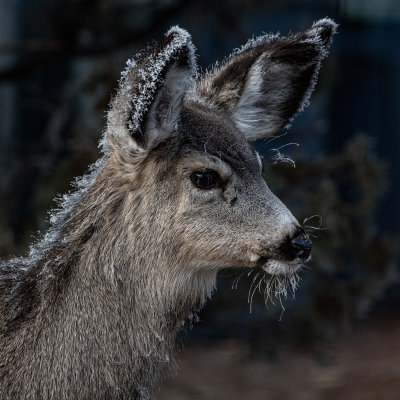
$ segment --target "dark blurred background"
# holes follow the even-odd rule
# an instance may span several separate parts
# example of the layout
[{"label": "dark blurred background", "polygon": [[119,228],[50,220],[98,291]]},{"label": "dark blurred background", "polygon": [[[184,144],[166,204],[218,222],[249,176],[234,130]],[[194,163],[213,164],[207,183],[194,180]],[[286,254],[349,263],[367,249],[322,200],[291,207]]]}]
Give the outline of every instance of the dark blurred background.
[{"label": "dark blurred background", "polygon": [[[97,144],[105,125],[105,112],[126,60],[154,39],[160,39],[170,26],[177,24],[189,30],[198,49],[199,63],[204,68],[225,57],[251,37],[266,32],[290,33],[307,28],[317,19],[329,16],[340,24],[330,55],[325,61],[309,108],[295,120],[291,129],[272,142],[256,143],[264,158],[266,179],[273,190],[288,206],[300,221],[313,216],[305,224],[314,238],[314,254],[310,269],[304,271],[295,299],[289,296],[266,306],[262,295],[255,290],[250,311],[247,294],[253,295],[253,275],[244,274],[233,290],[234,279],[245,271],[222,270],[214,298],[199,315],[199,323],[184,332],[180,340],[185,351],[178,355],[179,374],[167,382],[159,394],[159,400],[180,399],[400,399],[400,293],[397,243],[400,232],[400,168],[398,164],[400,141],[400,2],[396,0],[259,0],[235,1],[147,0],[1,0],[0,9],[0,257],[26,253],[33,236],[47,228],[47,211],[54,206],[53,195],[67,191],[74,176],[82,174],[99,155]],[[278,148],[296,161],[296,169],[289,163],[275,162]]]}]

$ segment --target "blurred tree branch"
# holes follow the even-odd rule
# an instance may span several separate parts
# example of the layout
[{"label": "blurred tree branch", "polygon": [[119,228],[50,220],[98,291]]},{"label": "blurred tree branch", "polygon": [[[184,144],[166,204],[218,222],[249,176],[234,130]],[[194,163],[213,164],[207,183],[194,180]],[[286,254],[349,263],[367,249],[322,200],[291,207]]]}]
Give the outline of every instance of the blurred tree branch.
[{"label": "blurred tree branch", "polygon": [[[69,35],[63,32],[63,39],[54,38],[50,39],[42,38],[36,38],[18,42],[0,45],[0,55],[21,54],[21,58],[4,68],[0,69],[0,81],[13,80],[24,78],[30,74],[36,69],[45,67],[54,63],[65,62],[75,58],[86,57],[97,57],[97,56],[116,52],[127,47],[135,45],[135,43],[146,41],[152,39],[155,31],[159,26],[164,24],[175,15],[187,8],[195,1],[191,0],[180,0],[157,10],[152,16],[150,24],[140,29],[132,29],[127,31],[122,29],[107,33],[113,38],[110,41],[108,36],[97,42],[97,40],[92,40],[90,44],[81,44],[79,38],[79,30],[82,30],[83,26],[78,26],[78,32],[74,30],[73,34]],[[76,29],[77,27],[73,25],[72,29]]]}]

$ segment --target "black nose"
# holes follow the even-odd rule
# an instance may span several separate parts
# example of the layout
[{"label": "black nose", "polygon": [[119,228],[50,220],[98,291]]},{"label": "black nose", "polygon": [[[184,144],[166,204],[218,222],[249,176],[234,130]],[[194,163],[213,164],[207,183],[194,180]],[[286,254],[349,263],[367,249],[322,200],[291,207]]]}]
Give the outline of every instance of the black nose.
[{"label": "black nose", "polygon": [[304,261],[308,259],[310,257],[312,249],[312,242],[309,237],[306,233],[302,232],[293,238],[290,243],[292,252],[296,258],[299,258]]}]

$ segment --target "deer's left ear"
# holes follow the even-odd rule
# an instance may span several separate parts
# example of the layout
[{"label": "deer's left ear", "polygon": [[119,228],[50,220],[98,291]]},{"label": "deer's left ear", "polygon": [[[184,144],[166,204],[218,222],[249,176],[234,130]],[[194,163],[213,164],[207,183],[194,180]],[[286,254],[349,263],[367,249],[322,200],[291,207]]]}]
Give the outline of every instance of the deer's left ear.
[{"label": "deer's left ear", "polygon": [[180,114],[183,97],[191,84],[196,71],[196,65],[193,46],[188,32],[178,27],[173,27],[167,33],[163,42],[159,45],[148,48],[146,52],[142,52],[135,60],[129,60],[126,69],[122,74],[118,91],[112,102],[108,117],[106,143],[113,149],[118,151],[122,150],[132,155],[146,154],[156,145],[167,138],[174,130]]},{"label": "deer's left ear", "polygon": [[315,84],[322,59],[326,56],[332,37],[336,30],[337,25],[331,20],[326,18],[317,22],[309,29],[304,32],[284,37],[277,35],[267,35],[251,40],[239,50],[234,53],[222,66],[218,66],[198,82],[195,91],[195,95],[213,107],[224,111],[230,114],[237,126],[249,141],[268,137],[289,123],[307,104]]}]

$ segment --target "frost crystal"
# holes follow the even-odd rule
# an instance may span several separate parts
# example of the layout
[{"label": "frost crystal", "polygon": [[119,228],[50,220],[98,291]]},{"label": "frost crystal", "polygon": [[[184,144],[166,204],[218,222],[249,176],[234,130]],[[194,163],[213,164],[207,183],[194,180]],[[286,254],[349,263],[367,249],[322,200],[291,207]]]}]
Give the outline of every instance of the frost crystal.
[{"label": "frost crystal", "polygon": [[[128,60],[125,70],[122,72],[119,87],[119,93],[113,101],[112,107],[108,117],[112,119],[114,115],[128,127],[131,134],[141,131],[141,124],[152,103],[157,92],[163,82],[163,74],[168,65],[179,57],[182,51],[187,50],[187,54],[190,68],[193,74],[196,72],[196,65],[194,53],[194,47],[191,42],[189,33],[181,28],[174,26],[166,33],[166,40],[167,44],[160,48],[151,49],[150,53],[143,56],[143,54],[136,59],[132,59]],[[121,134],[121,132],[114,132],[114,134]]]}]

